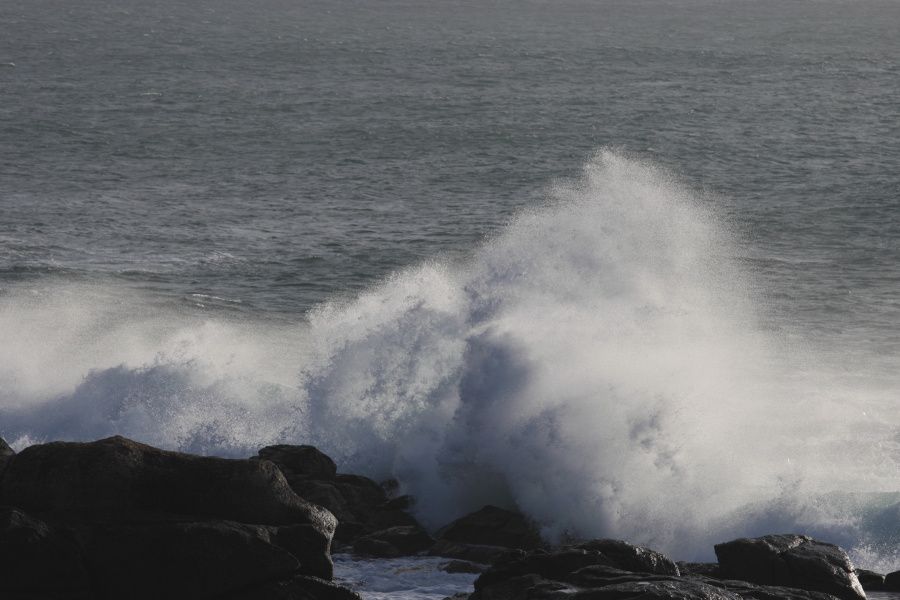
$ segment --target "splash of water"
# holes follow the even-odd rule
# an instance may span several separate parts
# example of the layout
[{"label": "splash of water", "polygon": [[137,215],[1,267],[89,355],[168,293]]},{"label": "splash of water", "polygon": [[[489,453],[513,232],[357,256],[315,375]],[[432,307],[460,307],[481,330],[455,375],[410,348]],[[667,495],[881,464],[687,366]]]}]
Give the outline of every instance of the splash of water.
[{"label": "splash of water", "polygon": [[[859,386],[847,388],[832,372],[818,368],[812,350],[792,348],[762,329],[745,273],[736,265],[736,246],[710,206],[666,172],[647,163],[604,151],[588,163],[580,181],[558,185],[545,205],[523,214],[462,264],[432,262],[398,273],[354,300],[323,305],[310,313],[308,324],[291,328],[262,324],[202,323],[168,313],[142,316],[141,300],[117,292],[54,287],[49,297],[25,298],[13,292],[2,299],[0,314],[0,432],[19,446],[44,439],[89,439],[119,433],[160,446],[227,455],[246,455],[273,441],[313,443],[332,455],[344,470],[397,478],[418,500],[419,518],[434,527],[488,502],[520,508],[539,522],[547,536],[612,536],[650,545],[683,558],[709,557],[712,544],[739,535],[798,529],[858,548],[858,556],[881,557],[879,545],[900,537],[877,519],[897,502],[898,439],[887,396]],[[876,506],[856,493],[881,493]]]}]

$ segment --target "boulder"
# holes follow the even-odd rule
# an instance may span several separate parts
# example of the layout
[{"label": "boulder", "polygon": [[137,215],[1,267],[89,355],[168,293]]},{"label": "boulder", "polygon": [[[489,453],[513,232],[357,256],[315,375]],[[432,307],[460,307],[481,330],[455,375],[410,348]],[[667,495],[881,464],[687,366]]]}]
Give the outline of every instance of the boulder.
[{"label": "boulder", "polygon": [[708,584],[726,589],[737,594],[745,600],[836,600],[834,596],[821,592],[817,592],[793,588],[777,586],[763,586],[737,580],[721,580],[699,576],[691,578],[701,580]]},{"label": "boulder", "polygon": [[295,576],[288,579],[263,583],[217,597],[215,600],[361,600],[359,594],[329,581],[315,577],[305,576]]},{"label": "boulder", "polygon": [[420,526],[400,526],[386,529],[361,537],[353,544],[354,553],[382,557],[392,557],[412,555],[422,552],[430,548],[434,542],[433,538]]},{"label": "boulder", "polygon": [[900,571],[895,571],[885,575],[884,581],[885,591],[900,592]]},{"label": "boulder", "polygon": [[292,478],[303,479],[334,480],[337,469],[333,460],[313,446],[305,445],[273,445],[259,449],[257,459],[268,460],[276,464],[290,481]]},{"label": "boulder", "polygon": [[106,519],[109,515],[145,511],[221,518],[246,523],[277,525],[309,524],[330,540],[336,525],[335,517],[326,510],[303,500],[294,493],[276,466],[268,461],[235,460],[191,455],[165,451],[117,436],[90,443],[57,442],[32,446],[17,454],[4,473],[0,485],[0,504],[8,504],[39,513],[59,512],[101,515]]},{"label": "boulder", "polygon": [[79,600],[91,598],[90,581],[78,546],[63,533],[16,508],[0,507],[0,596],[5,599],[26,598],[39,598],[49,600]]},{"label": "boulder", "polygon": [[485,571],[485,566],[466,561],[456,560],[453,560],[439,565],[439,569],[447,573],[458,573],[479,574]]},{"label": "boulder", "polygon": [[681,575],[678,566],[671,560],[663,554],[647,548],[633,545],[620,540],[606,539],[597,539],[577,544],[573,548],[588,550],[592,552],[598,552],[607,558],[607,564],[626,571],[664,575]]},{"label": "boulder", "polygon": [[677,561],[677,565],[681,574],[684,575],[700,575],[713,578],[718,578],[719,574],[719,567],[718,563],[711,563],[689,562]]},{"label": "boulder", "polygon": [[494,506],[488,505],[477,511],[454,521],[437,532],[438,539],[461,543],[512,548],[531,549],[539,547],[542,541],[537,527],[520,513],[507,510]]},{"label": "boulder", "polygon": [[803,535],[783,534],[750,539],[743,538],[716,545],[715,549],[720,567],[720,576],[726,579],[735,579],[762,585],[790,587],[827,593],[845,600],[859,600],[865,598],[865,593],[858,580],[852,564],[844,551],[835,545],[824,543]]},{"label": "boulder", "polygon": [[573,594],[566,596],[561,595],[553,596],[551,600],[563,600],[567,598],[574,600],[722,600],[741,600],[741,596],[725,589],[690,579],[669,578],[660,580],[621,583],[604,587],[578,591]]},{"label": "boulder", "polygon": [[873,571],[856,568],[856,574],[858,579],[863,588],[866,592],[873,591],[883,591],[886,589],[885,584],[885,575]]}]

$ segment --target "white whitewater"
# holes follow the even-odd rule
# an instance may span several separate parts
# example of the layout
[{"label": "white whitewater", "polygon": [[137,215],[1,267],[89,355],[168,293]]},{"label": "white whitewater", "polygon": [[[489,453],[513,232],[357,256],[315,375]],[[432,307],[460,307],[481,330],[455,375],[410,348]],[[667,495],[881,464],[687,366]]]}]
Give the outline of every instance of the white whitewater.
[{"label": "white whitewater", "polygon": [[303,325],[196,320],[116,290],[61,285],[27,292],[13,288],[0,298],[0,433],[16,446],[49,439],[92,439],[116,433],[165,447],[240,457],[272,442],[313,443],[335,458],[342,470],[400,479],[403,491],[417,496],[418,517],[435,527],[486,503],[519,508],[538,521],[549,538],[611,536],[655,547],[679,559],[709,558],[713,544],[736,536],[798,529],[853,548],[858,561],[887,570],[897,563],[883,548],[895,547],[898,456],[892,374],[866,372],[867,356],[848,356],[837,366],[811,343],[786,340],[767,323],[749,275],[738,265],[739,246],[706,200],[654,165],[605,151],[586,165],[582,180],[556,185],[545,205],[521,215],[460,265],[436,260],[399,273],[359,297],[317,307]]}]

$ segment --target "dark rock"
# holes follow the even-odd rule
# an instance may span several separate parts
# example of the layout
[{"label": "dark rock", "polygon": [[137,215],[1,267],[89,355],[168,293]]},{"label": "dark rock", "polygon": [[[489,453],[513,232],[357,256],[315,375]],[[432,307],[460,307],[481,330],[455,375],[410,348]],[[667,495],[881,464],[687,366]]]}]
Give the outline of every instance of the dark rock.
[{"label": "dark rock", "polygon": [[333,460],[313,446],[303,445],[275,445],[261,448],[258,453],[258,458],[268,460],[276,464],[288,478],[292,477],[325,480],[331,480],[335,478],[337,469]]},{"label": "dark rock", "polygon": [[323,507],[327,509],[337,518],[339,522],[356,520],[355,515],[350,509],[346,500],[333,481],[303,480],[289,480],[292,489],[305,500]]},{"label": "dark rock", "polygon": [[389,510],[396,510],[407,511],[412,509],[415,503],[413,496],[409,495],[403,495],[398,497],[391,499],[384,504],[382,508]]},{"label": "dark rock", "polygon": [[713,578],[717,578],[719,575],[719,567],[718,563],[709,563],[687,562],[680,561],[676,563],[682,575],[700,575]]},{"label": "dark rock", "polygon": [[353,548],[356,553],[383,557],[413,555],[429,549],[435,541],[421,526],[401,526],[388,528],[362,537],[355,542]]},{"label": "dark rock", "polygon": [[900,591],[900,571],[895,571],[885,575],[884,584],[886,591]]},{"label": "dark rock", "polygon": [[540,546],[542,542],[538,531],[535,525],[519,513],[488,505],[477,511],[454,521],[437,532],[437,537],[443,540],[471,544],[508,547],[513,548],[532,549]]},{"label": "dark rock", "polygon": [[494,582],[489,585],[478,586],[478,580],[476,580],[475,592],[470,596],[471,600],[518,600],[528,598],[528,591],[546,580],[536,574],[530,574],[524,574]]},{"label": "dark rock", "polygon": [[96,524],[80,529],[79,536],[89,570],[95,574],[95,584],[101,597],[137,600],[213,598],[222,594],[274,580],[291,577],[301,569],[300,561],[286,550],[272,543],[271,532],[267,527],[222,521],[206,522],[160,522]]},{"label": "dark rock", "polygon": [[468,600],[471,595],[467,592],[461,592],[445,598],[442,600]]},{"label": "dark rock", "polygon": [[575,548],[602,553],[608,560],[607,564],[626,571],[678,576],[680,572],[677,565],[665,555],[647,548],[636,546],[620,540],[604,539],[597,539],[575,545]]},{"label": "dark rock", "polygon": [[864,569],[856,569],[857,578],[865,591],[885,591],[885,575],[872,571]]},{"label": "dark rock", "polygon": [[691,576],[693,578],[714,586],[721,587],[737,594],[746,600],[836,600],[834,596],[825,593],[778,586],[763,586],[737,580],[722,580],[700,576]]},{"label": "dark rock", "polygon": [[51,600],[78,600],[91,598],[90,581],[78,548],[74,542],[42,521],[32,517],[20,510],[9,507],[0,507],[0,597],[5,599],[28,598]]},{"label": "dark rock", "polygon": [[458,560],[453,560],[446,563],[441,564],[439,568],[443,571],[449,573],[459,573],[480,574],[485,570],[485,566],[470,562]]},{"label": "dark rock", "polygon": [[2,477],[3,472],[7,464],[10,460],[15,454],[12,448],[7,444],[3,438],[0,438],[0,477]]},{"label": "dark rock", "polygon": [[320,507],[305,502],[293,492],[278,469],[269,461],[234,460],[197,456],[160,450],[117,436],[90,443],[57,442],[29,447],[17,454],[3,475],[0,491],[0,502],[36,512],[92,513],[107,516],[114,513],[146,511],[222,518],[247,523],[270,524],[310,524],[330,539],[337,524],[333,515]]},{"label": "dark rock", "polygon": [[386,503],[388,499],[383,489],[371,479],[358,475],[341,474],[336,476],[336,485],[346,502],[348,507],[354,514],[365,515]]},{"label": "dark rock", "polygon": [[782,535],[772,535],[751,539],[743,538],[715,546],[722,578],[735,579],[763,585],[791,587],[831,594],[844,600],[857,600],[865,598],[865,594],[858,580],[847,554],[837,546],[817,541],[807,536],[786,534]]},{"label": "dark rock", "polygon": [[525,556],[522,551],[499,546],[491,546],[459,543],[446,540],[437,540],[429,551],[430,555],[464,560],[477,563],[490,564],[511,554],[518,556]]},{"label": "dark rock", "polygon": [[641,600],[741,600],[740,596],[725,589],[701,582],[688,579],[680,579],[672,577],[660,580],[631,582],[617,584],[599,588],[584,590],[565,596],[561,595],[553,596],[552,600],[562,600],[567,597],[576,600],[626,600],[630,599]]},{"label": "dark rock", "polygon": [[306,576],[295,576],[289,579],[265,583],[221,596],[214,600],[362,600],[357,593],[333,583],[319,578]]}]

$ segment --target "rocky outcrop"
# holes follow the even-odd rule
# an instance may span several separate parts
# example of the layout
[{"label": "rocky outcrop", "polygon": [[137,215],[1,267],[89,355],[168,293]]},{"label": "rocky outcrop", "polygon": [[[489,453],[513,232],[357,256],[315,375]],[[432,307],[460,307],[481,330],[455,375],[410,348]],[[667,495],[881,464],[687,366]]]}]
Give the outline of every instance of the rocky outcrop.
[{"label": "rocky outcrop", "polygon": [[[0,598],[130,599],[141,600],[154,598],[218,600],[248,598],[291,600],[359,600],[354,593],[330,583],[333,568],[329,549],[337,521],[329,511],[303,500],[292,490],[278,466],[267,460],[227,460],[165,451],[119,437],[88,443],[53,443],[30,447],[10,457],[0,484],[0,534],[0,562],[5,576],[0,577]],[[305,449],[294,465],[325,464],[321,457]]]},{"label": "rocky outcrop", "polygon": [[357,539],[389,528],[406,526],[421,527],[416,519],[406,511],[412,506],[409,496],[390,498],[383,486],[364,476],[348,474],[337,474],[335,463],[328,456],[311,446],[276,445],[263,448],[250,460],[259,461],[271,461],[282,470],[289,485],[296,494],[310,502],[328,509],[339,521],[333,539],[343,545],[352,545]]},{"label": "rocky outcrop", "polygon": [[494,506],[489,505],[454,521],[440,529],[436,533],[437,541],[430,551],[432,555],[487,564],[499,560],[512,549],[530,550],[540,547],[542,542],[537,526],[521,514]]},{"label": "rocky outcrop", "polygon": [[884,589],[887,591],[900,592],[900,571],[894,571],[885,575],[884,582]]},{"label": "rocky outcrop", "polygon": [[886,579],[885,575],[864,569],[856,569],[856,575],[861,585],[866,592],[873,591],[886,591],[885,579]]},{"label": "rocky outcrop", "polygon": [[821,592],[833,595],[844,600],[858,600],[866,597],[847,554],[837,546],[817,541],[807,536],[790,534],[749,538],[743,538],[716,545],[715,550],[720,567],[720,576],[725,579],[734,579],[762,585],[781,586]]}]

